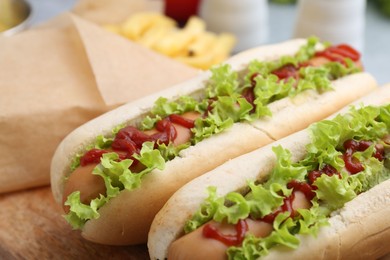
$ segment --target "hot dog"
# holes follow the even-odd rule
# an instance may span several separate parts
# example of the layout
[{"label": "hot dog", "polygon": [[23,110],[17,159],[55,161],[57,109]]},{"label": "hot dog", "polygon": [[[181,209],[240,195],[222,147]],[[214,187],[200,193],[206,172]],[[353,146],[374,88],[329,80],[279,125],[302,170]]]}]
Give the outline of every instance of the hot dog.
[{"label": "hot dog", "polygon": [[311,122],[319,120],[376,88],[376,81],[367,73],[361,72],[360,54],[346,45],[323,47],[315,38],[295,40],[275,45],[262,47],[239,54],[226,63],[193,79],[156,94],[118,108],[78,128],[62,141],[52,159],[51,172],[52,191],[57,202],[63,205],[68,222],[75,228],[81,229],[84,238],[98,243],[111,244],[133,244],[146,242],[147,232],[155,214],[174,191],[188,181],[206,172],[229,159],[257,148],[305,127]]},{"label": "hot dog", "polygon": [[151,259],[291,259],[376,259],[389,252],[390,224],[388,217],[390,210],[390,107],[390,84],[328,119],[315,123],[308,128],[252,152],[236,158],[186,184],[171,197],[154,219],[149,233],[148,246]]}]

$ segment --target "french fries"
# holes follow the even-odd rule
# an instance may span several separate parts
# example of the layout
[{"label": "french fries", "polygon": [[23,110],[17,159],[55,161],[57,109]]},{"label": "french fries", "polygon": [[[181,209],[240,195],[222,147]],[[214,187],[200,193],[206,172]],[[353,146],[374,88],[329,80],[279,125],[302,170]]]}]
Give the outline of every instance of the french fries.
[{"label": "french fries", "polygon": [[206,43],[207,39],[202,39],[206,37],[202,37],[199,41],[194,43],[193,45],[189,46],[187,55],[178,57],[175,57],[175,59],[188,65],[202,69],[209,69],[212,65],[217,64],[228,58],[231,50],[233,49],[235,43],[235,39],[232,35],[228,34],[222,34],[212,39],[208,39],[213,43]]},{"label": "french fries", "polygon": [[236,42],[235,37],[228,33],[217,34],[207,31],[205,22],[196,16],[191,17],[183,28],[179,28],[174,20],[162,14],[156,13],[147,12],[135,14],[131,16],[122,23],[113,25],[106,25],[105,29],[125,37],[144,46],[162,54],[173,58],[188,65],[202,69],[206,69],[225,60],[230,54]]}]

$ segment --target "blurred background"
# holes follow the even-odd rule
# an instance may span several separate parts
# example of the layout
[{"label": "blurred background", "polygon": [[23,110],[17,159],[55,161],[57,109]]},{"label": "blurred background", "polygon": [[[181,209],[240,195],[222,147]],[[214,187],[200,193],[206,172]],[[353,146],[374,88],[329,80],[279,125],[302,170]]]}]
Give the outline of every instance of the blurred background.
[{"label": "blurred background", "polygon": [[[142,27],[153,19],[155,24],[165,23],[166,27],[157,27],[153,34],[154,42],[166,47],[162,52],[172,54],[179,41],[188,41],[188,36],[201,34],[203,43],[193,48],[180,48],[187,56],[182,59],[192,61],[197,68],[207,68],[216,56],[223,59],[241,50],[259,45],[282,42],[295,37],[298,18],[303,21],[298,30],[317,25],[316,30],[328,29],[332,32],[344,31],[338,35],[338,40],[343,41],[351,35],[356,35],[366,71],[370,72],[381,84],[390,83],[390,50],[390,0],[159,0],[0,0],[0,163],[2,170],[0,177],[0,193],[10,193],[0,196],[0,259],[63,259],[71,257],[75,259],[90,259],[93,255],[104,259],[147,258],[146,246],[128,248],[103,246],[85,241],[78,232],[73,232],[60,215],[60,208],[53,200],[49,186],[50,158],[61,140],[76,127],[109,110],[124,103],[155,92],[196,75],[198,70],[175,61],[178,57],[176,51],[172,58],[166,58],[131,42],[103,30],[103,28],[134,40],[140,30],[143,37],[149,29],[142,31]],[[23,3],[28,2],[32,9],[20,7],[25,20],[20,17],[13,18],[8,11],[12,3]],[[168,15],[149,16],[139,13],[153,6]],[[157,38],[161,28],[173,32],[168,38]],[[198,14],[201,19],[192,20],[189,26],[187,19],[191,14]],[[237,37],[238,44],[233,48],[231,33]],[[10,192],[38,186],[44,187],[18,192]],[[11,29],[6,20],[20,25]],[[174,18],[182,27],[178,28],[168,17]],[[75,15],[60,15],[69,10]],[[320,9],[312,4],[323,4]],[[20,142],[20,136],[29,141]],[[209,39],[218,45],[211,46]],[[140,44],[150,43],[150,38]]]},{"label": "blurred background", "polygon": [[[390,81],[388,61],[390,61],[390,52],[388,48],[390,40],[390,0],[361,0],[368,1],[364,3],[364,33],[361,47],[358,48],[363,54],[363,59],[366,70],[373,74],[381,85]],[[262,14],[263,20],[253,18],[253,24],[257,23],[258,30],[262,30],[261,44],[275,43],[289,39],[295,36],[294,31],[297,21],[299,12],[298,8],[299,0],[264,0],[267,5],[262,7],[266,9]],[[77,4],[77,0],[28,0],[32,7],[32,13],[29,23],[33,26],[46,21],[65,11],[70,10]],[[249,15],[245,15],[243,7],[245,2],[239,1],[241,8],[234,7],[233,1],[225,1],[224,5],[232,5],[232,7],[237,13],[242,11],[242,16],[237,16],[232,20],[226,20],[225,25],[231,28],[236,27],[242,22],[251,18]],[[174,11],[171,7],[170,14],[179,19],[191,12],[202,13],[206,19],[207,12],[199,7],[197,10],[188,10],[184,11],[177,7]],[[227,8],[217,8],[217,0],[203,0],[203,5],[207,4],[209,9],[214,8],[213,13],[229,12]],[[206,25],[208,29],[212,30],[213,24],[213,19],[206,20]],[[353,18],[353,12],[344,15],[345,19],[349,20]],[[191,2],[198,2],[198,0],[184,1],[188,7]],[[165,0],[177,5],[178,0]],[[336,6],[341,2],[332,0],[332,4]],[[236,52],[246,48],[246,46],[240,49],[235,49]],[[215,5],[210,4],[214,1]],[[149,0],[152,1],[160,1],[158,0]],[[360,0],[352,0],[359,2]],[[354,26],[362,26],[357,24]]]}]

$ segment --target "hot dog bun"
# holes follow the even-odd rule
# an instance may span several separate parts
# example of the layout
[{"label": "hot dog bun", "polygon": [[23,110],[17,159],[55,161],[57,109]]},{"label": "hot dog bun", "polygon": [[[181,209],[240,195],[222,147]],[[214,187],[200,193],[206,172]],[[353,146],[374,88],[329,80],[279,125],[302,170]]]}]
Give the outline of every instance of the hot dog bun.
[{"label": "hot dog bun", "polygon": [[[309,131],[304,129],[271,144],[231,160],[209,172],[188,183],[178,190],[167,202],[156,216],[151,226],[148,238],[148,248],[151,259],[166,259],[169,245],[175,240],[183,235],[183,228],[186,221],[191,217],[208,195],[205,191],[208,186],[217,186],[217,196],[224,196],[232,191],[239,191],[246,187],[248,180],[264,180],[276,163],[276,156],[272,150],[274,146],[280,145],[292,152],[292,161],[302,160],[306,153],[306,145],[310,143]],[[390,180],[387,180],[349,202],[330,219],[330,226],[322,229],[316,239],[311,236],[300,236],[301,241],[299,249],[293,250],[281,250],[275,247],[265,259],[306,259],[309,255],[310,259],[375,259],[390,252],[387,241],[390,237],[390,223],[388,219],[390,200]],[[390,83],[352,104],[356,106],[369,105],[382,105],[390,103]],[[338,114],[346,111],[351,107],[348,106],[336,113]]]},{"label": "hot dog bun", "polygon": [[[357,73],[340,79],[333,82],[334,90],[319,94],[314,91],[306,91],[293,98],[285,98],[272,103],[269,107],[273,115],[257,121],[253,124],[245,123],[237,123],[230,129],[202,141],[180,152],[179,156],[172,160],[167,162],[164,171],[155,170],[144,177],[141,187],[131,191],[124,190],[116,197],[112,199],[99,210],[100,217],[86,222],[81,234],[87,239],[98,243],[119,245],[128,244],[134,244],[146,242],[148,229],[155,215],[165,202],[181,185],[210,170],[230,159],[253,150],[298,130],[305,128],[310,123],[325,117],[336,111],[347,104],[368,93],[376,88],[376,81],[369,73]],[[181,95],[191,93],[195,95],[202,89],[210,74],[206,72],[197,77],[155,94],[125,105],[101,116],[78,128],[63,140],[53,157],[51,168],[51,178],[53,194],[58,203],[62,203],[64,186],[67,177],[70,173],[69,166],[75,153],[82,151],[97,135],[106,134],[114,127],[122,123],[136,124],[142,116],[146,115],[157,98],[162,96],[174,101]],[[272,60],[284,55],[293,55],[307,40],[298,39],[279,44],[261,47],[239,54],[228,61],[234,70],[242,70],[248,62],[254,58],[262,60]],[[245,138],[242,138],[244,132]]]},{"label": "hot dog bun", "polygon": [[[190,93],[195,94],[202,89],[205,81],[209,78],[210,72],[208,71],[199,76],[172,87],[124,105],[104,114],[76,129],[61,142],[54,155],[52,160],[51,171],[51,180],[53,193],[57,202],[61,203],[64,183],[63,177],[69,174],[68,167],[74,154],[81,150],[99,134],[107,134],[116,126],[124,122],[133,123],[137,123],[144,115],[148,114],[155,101],[160,97],[165,97],[173,100],[182,95],[186,95]],[[305,39],[298,39],[287,42],[251,50],[238,54],[227,61],[236,71],[244,68],[248,61],[256,57],[266,60],[271,60],[284,55],[289,55],[293,54],[305,43]],[[376,85],[370,75],[363,77],[368,81],[372,80],[368,86]]]}]

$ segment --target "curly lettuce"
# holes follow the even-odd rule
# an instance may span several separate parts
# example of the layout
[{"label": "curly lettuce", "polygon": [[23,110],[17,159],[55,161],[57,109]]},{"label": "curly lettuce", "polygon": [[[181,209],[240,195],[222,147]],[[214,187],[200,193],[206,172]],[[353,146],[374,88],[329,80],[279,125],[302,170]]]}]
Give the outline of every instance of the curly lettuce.
[{"label": "curly lettuce", "polygon": [[159,150],[154,149],[154,143],[150,142],[145,142],[143,145],[139,155],[134,155],[135,159],[139,160],[146,168],[140,172],[134,173],[129,169],[134,160],[128,159],[118,161],[119,157],[117,153],[107,153],[103,154],[101,161],[94,169],[92,173],[103,178],[106,189],[106,194],[92,200],[89,204],[90,205],[84,204],[80,201],[80,192],[76,191],[69,195],[64,205],[70,206],[69,212],[65,217],[72,227],[76,229],[81,228],[89,219],[96,219],[100,216],[97,210],[111,199],[117,196],[121,190],[125,189],[130,190],[137,188],[141,185],[141,181],[142,177],[155,169],[163,170],[165,166],[165,160],[161,155]]},{"label": "curly lettuce", "polygon": [[222,198],[217,196],[215,187],[208,187],[209,196],[185,226],[184,230],[187,234],[211,220],[220,222],[225,221],[232,224],[249,217],[259,219],[271,213],[283,204],[283,199],[291,194],[292,190],[287,188],[287,184],[292,180],[305,181],[309,171],[322,168],[326,164],[330,164],[340,172],[341,176],[335,175],[329,176],[324,174],[317,178],[313,183],[316,187],[311,209],[298,209],[300,217],[291,218],[288,213],[278,214],[273,224],[274,230],[268,237],[262,238],[247,234],[241,246],[231,247],[226,251],[230,259],[253,259],[267,255],[270,249],[278,244],[293,249],[299,247],[299,240],[295,235],[300,234],[307,234],[315,236],[321,227],[327,225],[330,214],[361,193],[366,191],[383,181],[390,178],[390,168],[386,167],[388,158],[383,162],[372,156],[375,150],[374,144],[364,151],[355,152],[354,156],[364,165],[364,170],[356,174],[350,175],[344,168],[344,162],[341,158],[344,142],[349,139],[373,141],[380,144],[389,150],[390,146],[381,139],[390,132],[390,104],[379,107],[369,106],[361,108],[351,107],[348,113],[337,116],[330,120],[324,120],[309,126],[311,142],[306,148],[307,153],[304,159],[297,162],[291,162],[291,152],[280,146],[273,147],[277,160],[276,166],[270,174],[266,182],[257,185],[252,181],[248,182],[249,192],[245,195],[238,192],[232,192]]}]

